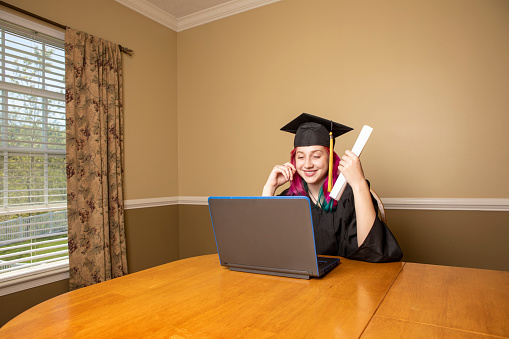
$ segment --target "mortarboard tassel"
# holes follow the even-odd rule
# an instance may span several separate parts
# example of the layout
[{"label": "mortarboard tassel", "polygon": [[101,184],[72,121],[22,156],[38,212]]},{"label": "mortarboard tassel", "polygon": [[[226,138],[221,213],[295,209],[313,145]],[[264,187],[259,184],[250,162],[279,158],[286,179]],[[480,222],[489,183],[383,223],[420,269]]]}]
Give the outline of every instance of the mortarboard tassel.
[{"label": "mortarboard tassel", "polygon": [[332,129],[329,134],[330,136],[330,145],[329,164],[329,169],[328,188],[328,192],[331,192],[332,188],[333,169],[333,136]]}]

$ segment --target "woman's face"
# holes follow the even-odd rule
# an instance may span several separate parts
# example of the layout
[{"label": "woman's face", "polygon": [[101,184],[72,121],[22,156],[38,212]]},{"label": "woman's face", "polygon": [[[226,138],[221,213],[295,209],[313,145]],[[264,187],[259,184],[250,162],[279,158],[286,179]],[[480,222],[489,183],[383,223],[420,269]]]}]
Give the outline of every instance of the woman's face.
[{"label": "woman's face", "polygon": [[308,185],[318,184],[322,184],[328,173],[328,166],[329,156],[326,148],[322,146],[307,146],[303,147],[297,147],[295,154],[296,169],[299,175],[305,180]]}]

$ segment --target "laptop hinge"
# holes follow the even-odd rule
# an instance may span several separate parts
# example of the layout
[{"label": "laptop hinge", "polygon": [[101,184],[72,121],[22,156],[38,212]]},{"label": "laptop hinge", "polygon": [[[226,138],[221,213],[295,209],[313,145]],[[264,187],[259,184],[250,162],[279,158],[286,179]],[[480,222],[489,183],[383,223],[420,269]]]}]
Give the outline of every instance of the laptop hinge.
[{"label": "laptop hinge", "polygon": [[268,274],[275,275],[279,276],[296,278],[305,279],[309,279],[312,274],[311,272],[305,271],[285,269],[266,267],[254,266],[238,264],[228,263],[224,264],[231,269],[231,270],[252,273],[264,274]]}]

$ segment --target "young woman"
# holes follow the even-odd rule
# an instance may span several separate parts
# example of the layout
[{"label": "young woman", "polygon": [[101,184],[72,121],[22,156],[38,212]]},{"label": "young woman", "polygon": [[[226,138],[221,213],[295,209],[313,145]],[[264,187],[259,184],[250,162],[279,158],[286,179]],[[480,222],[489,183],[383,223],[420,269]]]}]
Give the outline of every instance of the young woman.
[{"label": "young woman", "polygon": [[[294,149],[291,153],[291,161],[273,168],[263,189],[262,196],[273,196],[277,188],[290,181],[290,187],[279,195],[297,195],[308,196],[313,204],[312,213],[317,253],[324,255],[336,255],[358,260],[377,262],[399,261],[402,257],[402,253],[396,240],[388,228],[377,216],[377,206],[370,193],[369,183],[365,178],[359,158],[348,149],[341,159],[333,151],[332,175],[329,175],[330,138],[334,138],[351,130],[351,128],[307,113],[303,113],[280,130],[295,133]],[[328,187],[329,180],[336,181],[340,171],[344,175],[347,185],[339,201],[336,201],[329,196]]]}]

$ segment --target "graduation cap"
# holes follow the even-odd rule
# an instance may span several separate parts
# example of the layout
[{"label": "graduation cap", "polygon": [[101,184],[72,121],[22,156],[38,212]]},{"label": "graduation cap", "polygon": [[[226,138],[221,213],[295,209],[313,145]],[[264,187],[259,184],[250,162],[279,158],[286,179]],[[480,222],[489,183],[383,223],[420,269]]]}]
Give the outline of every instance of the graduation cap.
[{"label": "graduation cap", "polygon": [[303,113],[283,127],[280,130],[295,134],[294,143],[294,147],[309,146],[319,145],[330,148],[329,163],[329,172],[328,191],[330,192],[332,188],[332,173],[333,153],[334,139],[339,136],[353,130],[353,129],[347,126],[316,116],[307,113]]}]

